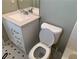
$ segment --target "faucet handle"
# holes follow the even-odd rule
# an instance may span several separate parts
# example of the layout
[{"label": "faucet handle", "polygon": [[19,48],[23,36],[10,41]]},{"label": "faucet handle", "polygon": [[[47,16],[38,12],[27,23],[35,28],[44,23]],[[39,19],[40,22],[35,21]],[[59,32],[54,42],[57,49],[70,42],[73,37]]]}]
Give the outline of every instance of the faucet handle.
[{"label": "faucet handle", "polygon": [[23,13],[28,15],[29,14],[28,11],[23,10]]},{"label": "faucet handle", "polygon": [[33,13],[33,8],[32,8],[28,10],[30,13]]}]

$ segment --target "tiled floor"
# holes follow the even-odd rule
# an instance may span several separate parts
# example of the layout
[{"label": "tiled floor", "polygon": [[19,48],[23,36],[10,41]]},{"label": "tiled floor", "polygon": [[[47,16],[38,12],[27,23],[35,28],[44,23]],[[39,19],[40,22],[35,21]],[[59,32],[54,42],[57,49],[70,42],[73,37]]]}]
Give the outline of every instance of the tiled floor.
[{"label": "tiled floor", "polygon": [[[8,53],[8,56],[4,59],[28,59],[28,55],[26,55],[17,47],[13,44],[11,43],[13,42],[7,41],[4,45],[3,43],[2,52],[3,54],[2,55],[6,54],[4,53]],[[50,59],[61,59],[61,53],[57,51],[56,53],[54,49],[52,49]]]},{"label": "tiled floor", "polygon": [[7,57],[4,59],[28,59],[28,56],[23,53],[22,51],[9,41],[5,43],[2,48],[2,55],[5,55],[3,54],[8,53]]}]

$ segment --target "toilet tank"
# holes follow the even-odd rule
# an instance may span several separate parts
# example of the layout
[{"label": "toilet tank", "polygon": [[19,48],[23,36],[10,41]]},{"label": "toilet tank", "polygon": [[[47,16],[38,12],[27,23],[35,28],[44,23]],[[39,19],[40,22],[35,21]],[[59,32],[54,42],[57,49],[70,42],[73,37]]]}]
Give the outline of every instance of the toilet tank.
[{"label": "toilet tank", "polygon": [[13,11],[15,12],[11,12],[3,15],[3,23],[9,38],[12,42],[24,52],[26,52],[26,54],[28,54],[31,48],[38,42],[39,28],[39,16],[34,15],[30,14],[27,16],[28,15],[19,14],[18,11]]},{"label": "toilet tank", "polygon": [[[51,35],[54,35],[54,39],[55,39],[54,42],[55,45],[58,40],[62,32],[62,28],[57,26],[46,23],[44,23],[41,25],[41,29],[48,29],[52,34],[48,37],[51,37]],[[51,38],[52,40],[53,38],[53,37]]]}]

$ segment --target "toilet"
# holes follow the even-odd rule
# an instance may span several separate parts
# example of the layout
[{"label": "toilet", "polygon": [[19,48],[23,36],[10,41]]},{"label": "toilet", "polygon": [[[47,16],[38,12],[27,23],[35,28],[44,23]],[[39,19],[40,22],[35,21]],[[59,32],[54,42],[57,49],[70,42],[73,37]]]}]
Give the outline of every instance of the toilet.
[{"label": "toilet", "polygon": [[55,45],[58,40],[62,32],[62,28],[46,23],[44,23],[41,25],[41,29],[39,35],[40,42],[35,45],[30,51],[28,56],[29,58],[30,59],[49,59],[51,52],[51,47],[54,43]]}]

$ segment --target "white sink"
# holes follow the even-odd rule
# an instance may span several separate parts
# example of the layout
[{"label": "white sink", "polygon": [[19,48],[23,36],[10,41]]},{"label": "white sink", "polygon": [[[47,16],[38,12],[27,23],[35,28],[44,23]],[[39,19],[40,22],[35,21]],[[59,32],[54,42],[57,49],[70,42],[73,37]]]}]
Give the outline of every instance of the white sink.
[{"label": "white sink", "polygon": [[[14,21],[21,22],[30,18],[28,15],[25,15],[18,13],[14,13],[16,14],[13,14],[7,17],[13,18],[11,19],[14,19]],[[25,16],[26,19],[24,19],[24,15]]]},{"label": "white sink", "polygon": [[30,13],[27,15],[20,13],[16,12],[18,13],[15,13],[11,15],[7,16],[10,18],[14,19],[14,21],[21,22],[23,22],[27,20],[28,22],[31,18],[35,18],[36,16]]},{"label": "white sink", "polygon": [[21,13],[18,9],[17,11],[11,12],[3,15],[3,18],[7,18],[6,19],[15,23],[18,25],[22,26],[23,25],[35,20],[39,18],[40,17],[31,13],[28,13],[28,15],[26,14]]}]

